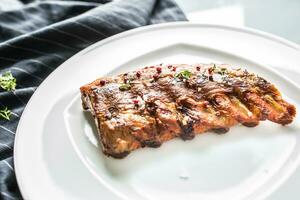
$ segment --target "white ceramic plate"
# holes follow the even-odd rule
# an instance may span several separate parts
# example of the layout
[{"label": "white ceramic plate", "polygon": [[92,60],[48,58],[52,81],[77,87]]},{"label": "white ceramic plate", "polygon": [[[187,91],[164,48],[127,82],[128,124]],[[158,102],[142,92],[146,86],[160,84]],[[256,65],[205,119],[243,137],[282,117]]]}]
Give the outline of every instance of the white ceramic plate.
[{"label": "white ceramic plate", "polygon": [[213,199],[257,199],[261,198],[278,199],[296,199],[299,194],[297,185],[300,181],[300,170],[298,164],[300,157],[300,125],[298,116],[292,126],[284,127],[266,122],[255,128],[235,127],[228,134],[220,136],[209,133],[198,136],[194,140],[186,142],[175,140],[165,143],[161,148],[137,150],[121,161],[102,156],[95,139],[92,120],[82,112],[78,91],[80,86],[102,75],[121,73],[145,65],[159,63],[176,63],[219,62],[242,66],[266,78],[277,85],[287,99],[299,108],[300,103],[299,88],[281,75],[273,71],[269,66],[284,66],[284,72],[293,71],[300,63],[300,54],[298,46],[279,38],[263,33],[247,29],[241,29],[212,25],[203,25],[191,23],[172,23],[146,27],[120,34],[95,44],[77,54],[63,64],[46,79],[32,97],[25,110],[19,123],[15,145],[15,165],[18,182],[25,199],[204,199],[208,200]]}]

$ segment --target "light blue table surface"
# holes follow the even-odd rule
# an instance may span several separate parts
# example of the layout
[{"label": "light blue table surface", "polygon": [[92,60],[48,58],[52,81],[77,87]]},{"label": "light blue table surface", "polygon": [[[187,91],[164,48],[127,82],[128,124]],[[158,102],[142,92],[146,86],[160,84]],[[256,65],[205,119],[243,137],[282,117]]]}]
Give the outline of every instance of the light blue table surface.
[{"label": "light blue table surface", "polygon": [[196,21],[204,23],[212,23],[254,28],[271,33],[300,44],[300,0],[175,0],[187,15],[190,21]]}]

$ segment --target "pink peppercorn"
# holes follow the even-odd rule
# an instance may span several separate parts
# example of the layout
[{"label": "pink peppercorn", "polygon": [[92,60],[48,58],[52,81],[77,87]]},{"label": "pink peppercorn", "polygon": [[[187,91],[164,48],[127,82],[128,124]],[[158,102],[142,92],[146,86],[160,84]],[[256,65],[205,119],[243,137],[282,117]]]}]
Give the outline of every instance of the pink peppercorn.
[{"label": "pink peppercorn", "polygon": [[162,68],[161,67],[157,67],[156,69],[157,73],[161,73],[162,72]]},{"label": "pink peppercorn", "polygon": [[105,80],[100,80],[100,85],[103,86],[107,83],[106,82]]},{"label": "pink peppercorn", "polygon": [[154,66],[150,66],[149,68],[154,68]]},{"label": "pink peppercorn", "polygon": [[157,74],[153,75],[154,80],[158,80],[159,76],[160,75]]},{"label": "pink peppercorn", "polygon": [[200,67],[198,65],[196,68],[197,71],[200,71]]},{"label": "pink peppercorn", "polygon": [[172,65],[168,65],[168,68],[171,69],[172,67]]},{"label": "pink peppercorn", "polygon": [[133,102],[136,106],[139,102],[139,100],[135,100],[137,99],[133,100]]},{"label": "pink peppercorn", "polygon": [[173,67],[172,71],[176,71],[176,67]]},{"label": "pink peppercorn", "polygon": [[141,72],[140,71],[136,72],[137,79],[138,78],[142,77],[141,76]]}]

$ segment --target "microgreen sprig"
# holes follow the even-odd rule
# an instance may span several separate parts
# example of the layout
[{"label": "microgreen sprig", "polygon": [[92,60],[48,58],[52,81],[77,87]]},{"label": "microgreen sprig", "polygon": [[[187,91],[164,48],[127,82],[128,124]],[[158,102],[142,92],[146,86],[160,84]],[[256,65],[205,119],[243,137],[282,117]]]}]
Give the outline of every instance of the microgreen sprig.
[{"label": "microgreen sprig", "polygon": [[9,111],[7,107],[3,108],[5,109],[0,110],[0,118],[7,119],[5,120],[10,120],[11,113],[10,109]]},{"label": "microgreen sprig", "polygon": [[182,70],[181,72],[175,74],[174,76],[175,78],[186,79],[186,80],[190,78],[192,74],[190,71],[186,70]]},{"label": "microgreen sprig", "polygon": [[15,90],[16,86],[16,78],[10,73],[12,72],[7,72],[3,74],[0,77],[0,87],[5,90],[8,91],[10,91]]},{"label": "microgreen sprig", "polygon": [[124,83],[120,85],[119,88],[121,91],[129,90],[131,87],[130,83]]}]

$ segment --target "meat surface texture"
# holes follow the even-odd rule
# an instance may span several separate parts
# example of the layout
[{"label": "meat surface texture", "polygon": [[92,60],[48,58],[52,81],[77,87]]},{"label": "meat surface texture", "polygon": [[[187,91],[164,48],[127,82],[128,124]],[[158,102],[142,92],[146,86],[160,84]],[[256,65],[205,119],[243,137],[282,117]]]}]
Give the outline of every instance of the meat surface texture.
[{"label": "meat surface texture", "polygon": [[280,93],[273,84],[254,74],[242,69],[234,69],[227,65],[221,64],[198,64],[192,65],[179,64],[175,65],[165,65],[149,66],[136,71],[130,72],[113,77],[103,77],[81,87],[81,92],[83,108],[91,112],[95,120],[103,151],[107,155],[116,158],[123,158],[133,150],[143,147],[158,147],[164,142],[176,137],[180,137],[184,140],[189,140],[194,138],[196,134],[211,131],[219,134],[226,133],[230,127],[239,124],[249,127],[253,127],[259,124],[259,121],[268,120],[283,125],[291,123],[296,114],[295,106],[283,100]]}]

